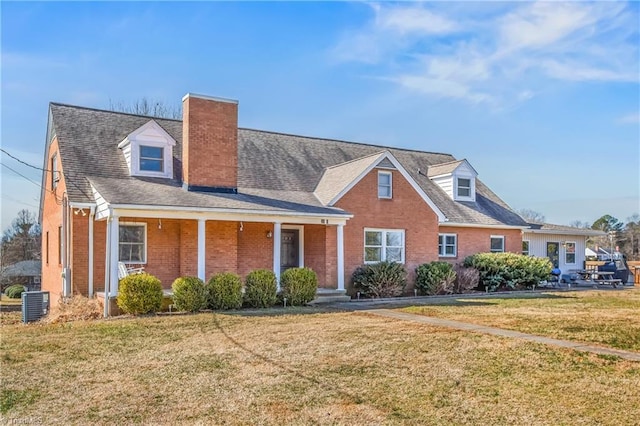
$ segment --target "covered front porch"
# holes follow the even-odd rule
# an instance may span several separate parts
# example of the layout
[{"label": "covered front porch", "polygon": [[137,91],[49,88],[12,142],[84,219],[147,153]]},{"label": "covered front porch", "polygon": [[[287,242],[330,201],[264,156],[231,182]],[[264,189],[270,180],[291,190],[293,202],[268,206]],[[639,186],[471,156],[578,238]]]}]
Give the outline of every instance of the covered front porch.
[{"label": "covered front porch", "polygon": [[221,272],[235,272],[243,278],[250,272],[257,269],[269,269],[274,272],[279,282],[281,273],[290,267],[308,267],[315,271],[318,277],[319,293],[345,294],[344,263],[344,227],[349,216],[339,217],[319,217],[312,215],[287,215],[198,212],[176,212],[113,208],[100,217],[96,213],[95,224],[104,228],[104,288],[97,296],[113,298],[118,295],[118,263],[123,262],[130,267],[143,267],[145,271],[159,278],[165,290],[170,290],[173,281],[180,276],[196,276],[206,282],[213,274]]}]

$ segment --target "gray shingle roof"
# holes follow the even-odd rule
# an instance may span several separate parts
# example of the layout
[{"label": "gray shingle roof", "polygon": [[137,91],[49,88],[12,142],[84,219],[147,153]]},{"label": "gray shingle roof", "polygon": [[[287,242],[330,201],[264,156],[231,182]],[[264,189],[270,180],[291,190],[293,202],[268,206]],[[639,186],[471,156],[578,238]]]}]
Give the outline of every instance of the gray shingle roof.
[{"label": "gray shingle roof", "polygon": [[603,231],[586,228],[580,228],[568,226],[545,223],[529,223],[530,230],[524,232],[554,233],[566,235],[581,235],[590,236],[607,235]]},{"label": "gray shingle roof", "polygon": [[9,265],[2,269],[0,274],[3,278],[14,277],[18,277],[41,276],[41,260],[25,260],[27,261],[22,261]]},{"label": "gray shingle roof", "polygon": [[174,180],[130,177],[124,157],[117,146],[126,136],[149,121],[150,117],[51,103],[51,115],[58,140],[63,170],[67,181],[67,192],[70,200],[76,202],[93,202],[91,183],[110,203],[264,210],[314,212],[321,214],[344,213],[338,209],[327,208],[313,194],[327,168],[351,162],[388,150],[401,164],[451,222],[487,225],[527,226],[525,222],[479,180],[476,180],[476,202],[456,202],[421,172],[434,165],[457,161],[450,154],[434,153],[247,129],[238,129],[238,195],[188,192],[181,188],[182,121],[156,118],[153,119],[178,142],[174,148]]}]

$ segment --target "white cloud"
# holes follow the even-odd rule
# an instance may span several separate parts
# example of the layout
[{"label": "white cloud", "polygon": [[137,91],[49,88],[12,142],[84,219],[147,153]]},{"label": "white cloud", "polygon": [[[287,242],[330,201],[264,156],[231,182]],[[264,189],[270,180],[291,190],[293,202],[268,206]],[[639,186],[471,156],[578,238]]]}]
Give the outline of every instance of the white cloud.
[{"label": "white cloud", "polygon": [[621,124],[639,124],[640,122],[640,112],[634,112],[636,113],[632,113],[624,115],[618,118],[616,121]]},{"label": "white cloud", "polygon": [[383,7],[379,5],[373,5],[376,12],[376,26],[383,30],[390,30],[404,35],[413,33],[426,35],[431,34],[448,34],[458,30],[458,24],[454,21],[434,13],[421,6],[399,7]]},{"label": "white cloud", "polygon": [[487,13],[468,14],[460,5],[433,3],[426,5],[372,5],[373,17],[365,26],[350,33],[339,42],[334,52],[340,61],[360,62],[376,68],[380,76],[405,88],[438,98],[446,97],[473,103],[490,103],[497,106],[523,102],[544,91],[544,85],[551,81],[595,82],[640,82],[638,28],[639,10],[628,3],[537,2],[506,4],[507,9],[487,6]]}]

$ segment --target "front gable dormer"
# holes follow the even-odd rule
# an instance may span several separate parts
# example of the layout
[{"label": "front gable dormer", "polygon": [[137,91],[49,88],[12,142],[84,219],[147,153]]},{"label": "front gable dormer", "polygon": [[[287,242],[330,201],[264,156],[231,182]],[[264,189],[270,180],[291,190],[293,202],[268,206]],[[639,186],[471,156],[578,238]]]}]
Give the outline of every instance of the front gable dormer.
[{"label": "front gable dormer", "polygon": [[129,134],[118,146],[122,151],[128,166],[130,175],[132,176],[173,178],[173,148],[177,142],[154,120],[150,120],[149,122]]},{"label": "front gable dormer", "polygon": [[462,160],[429,166],[427,176],[442,189],[449,197],[455,201],[470,201],[475,202],[476,198],[476,181],[477,173],[467,160]]}]

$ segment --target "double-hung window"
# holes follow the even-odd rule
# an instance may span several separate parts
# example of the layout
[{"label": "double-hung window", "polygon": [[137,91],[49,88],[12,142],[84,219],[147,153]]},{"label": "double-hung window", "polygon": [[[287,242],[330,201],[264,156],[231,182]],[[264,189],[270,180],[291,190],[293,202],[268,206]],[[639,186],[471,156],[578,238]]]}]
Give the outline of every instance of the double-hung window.
[{"label": "double-hung window", "polygon": [[504,252],[505,250],[504,236],[491,236],[490,241],[490,250],[493,254],[494,253]]},{"label": "double-hung window", "polygon": [[146,263],[146,224],[143,223],[131,224],[124,223],[119,225],[119,261],[127,263]]},{"label": "double-hung window", "polygon": [[456,234],[439,234],[438,241],[439,257],[455,257],[457,254],[457,238]]},{"label": "double-hung window", "polygon": [[529,256],[529,249],[530,241],[526,240],[523,240],[522,243],[522,254],[525,255]]},{"label": "double-hung window", "polygon": [[388,172],[378,171],[378,198],[391,199],[392,197],[392,173]]},{"label": "double-hung window", "polygon": [[160,172],[164,172],[164,148],[160,147],[140,145],[140,171]]},{"label": "double-hung window", "polygon": [[405,243],[404,239],[405,235],[404,230],[392,230],[370,229],[365,229],[364,254],[365,263],[374,263],[384,261],[390,261],[404,263],[405,255]]},{"label": "double-hung window", "polygon": [[565,264],[575,264],[576,262],[576,243],[574,242],[566,242],[565,245]]},{"label": "double-hung window", "polygon": [[457,196],[460,197],[471,197],[471,179],[469,178],[458,178],[457,181]]},{"label": "double-hung window", "polygon": [[56,189],[60,178],[58,168],[57,153],[52,156],[51,161],[51,187],[54,191]]}]

